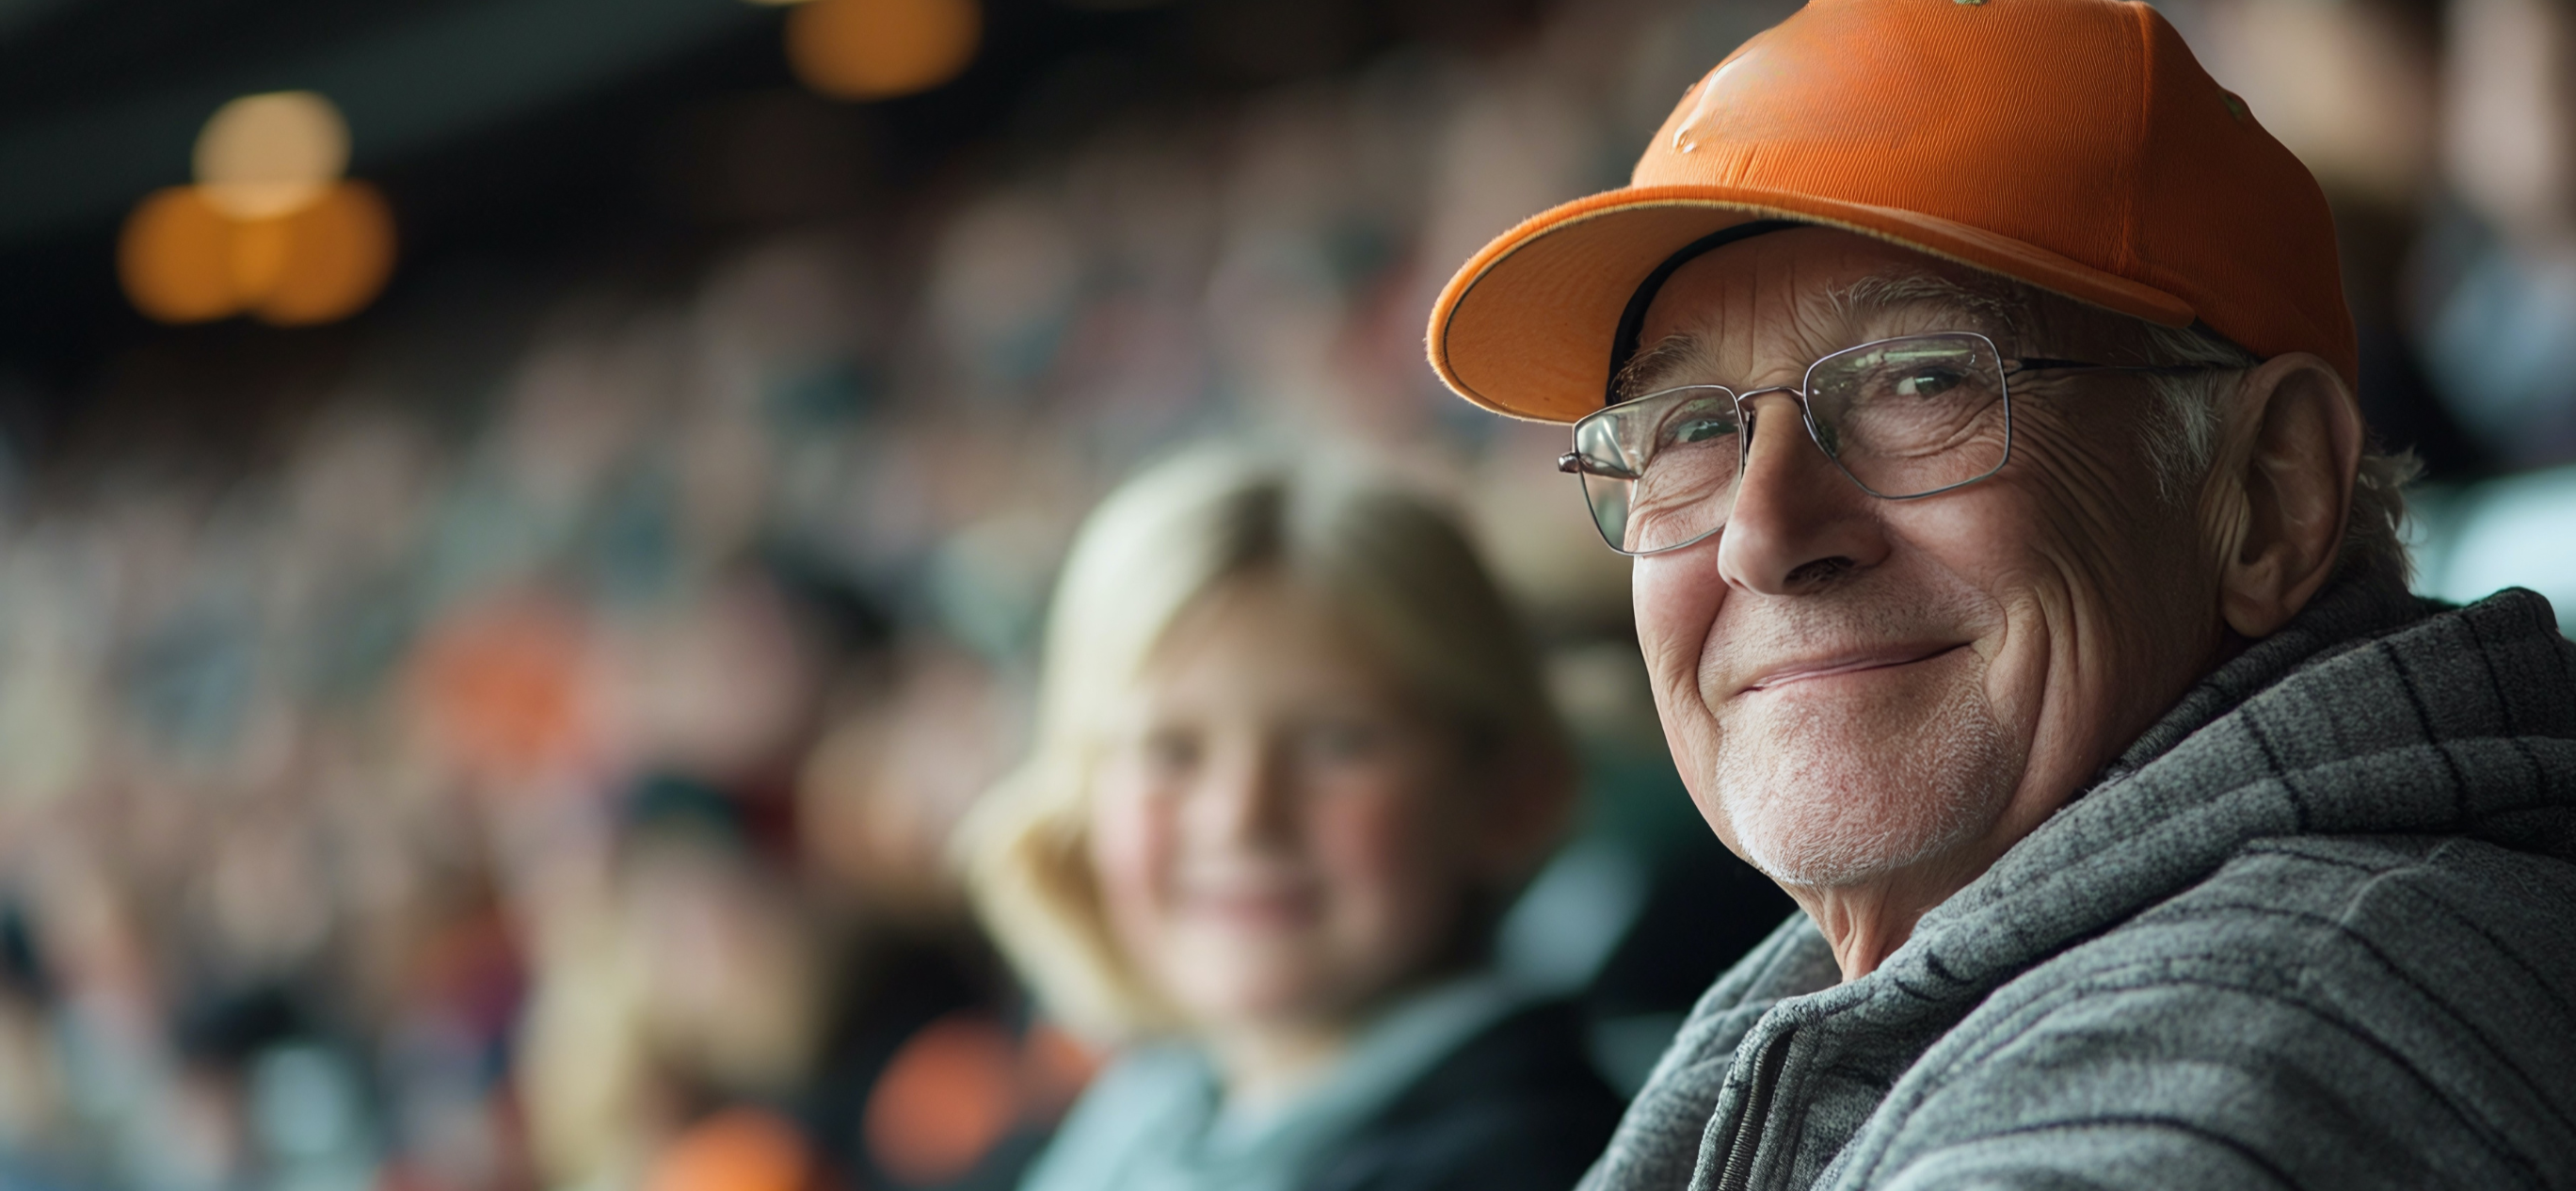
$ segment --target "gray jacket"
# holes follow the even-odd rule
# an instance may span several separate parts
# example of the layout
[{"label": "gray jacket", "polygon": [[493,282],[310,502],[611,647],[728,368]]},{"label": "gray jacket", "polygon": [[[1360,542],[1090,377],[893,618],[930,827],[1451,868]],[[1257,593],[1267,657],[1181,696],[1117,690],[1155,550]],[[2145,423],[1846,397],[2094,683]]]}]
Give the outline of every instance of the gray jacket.
[{"label": "gray jacket", "polygon": [[1785,924],[1704,995],[1635,1101],[1584,1188],[2576,1188],[2576,652],[2539,596],[2514,590],[2460,610],[2347,584],[2204,680],[2091,787],[1920,923],[1909,941],[1869,976],[1841,985],[1828,948],[1803,915]]}]

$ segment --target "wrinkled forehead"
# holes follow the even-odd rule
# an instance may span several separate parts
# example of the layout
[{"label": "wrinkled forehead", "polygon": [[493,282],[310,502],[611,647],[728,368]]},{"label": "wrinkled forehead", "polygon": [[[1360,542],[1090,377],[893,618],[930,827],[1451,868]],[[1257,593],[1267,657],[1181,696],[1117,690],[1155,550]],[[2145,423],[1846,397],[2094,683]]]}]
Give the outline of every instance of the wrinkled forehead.
[{"label": "wrinkled forehead", "polygon": [[1621,382],[1623,394],[1634,395],[1675,384],[1712,383],[1745,386],[1794,384],[1807,364],[1824,355],[1871,339],[1941,330],[1984,332],[2011,352],[2031,336],[2035,311],[2029,291],[2008,281],[1915,251],[1836,229],[1800,227],[1732,243],[1684,264],[1667,279],[1646,312],[1638,342],[1641,348]]}]

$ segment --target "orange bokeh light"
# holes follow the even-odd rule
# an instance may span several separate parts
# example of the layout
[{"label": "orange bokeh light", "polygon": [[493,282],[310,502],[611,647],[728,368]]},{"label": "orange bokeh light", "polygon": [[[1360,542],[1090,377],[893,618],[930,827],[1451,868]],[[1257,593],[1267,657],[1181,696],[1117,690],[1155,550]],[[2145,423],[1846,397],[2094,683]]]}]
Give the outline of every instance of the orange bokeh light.
[{"label": "orange bokeh light", "polygon": [[861,100],[892,98],[928,90],[955,78],[973,58],[980,38],[982,17],[976,0],[810,0],[789,11],[786,28],[788,61],[796,74],[809,88],[832,97]]},{"label": "orange bokeh light", "polygon": [[121,281],[130,300],[144,314],[163,323],[208,322],[239,312],[245,304],[232,275],[233,221],[212,205],[196,187],[171,187],[148,195],[127,220],[119,243],[118,263]]},{"label": "orange bokeh light", "polygon": [[962,1011],[927,1025],[905,1042],[878,1078],[863,1110],[862,1131],[869,1152],[887,1172],[910,1184],[935,1185],[954,1181],[971,1171],[1011,1129],[1018,1114],[1019,1059],[1009,1037],[996,1022]]},{"label": "orange bokeh light", "polygon": [[283,249],[268,285],[260,289],[253,310],[260,319],[282,327],[335,322],[364,308],[382,289],[392,273],[396,241],[390,208],[378,190],[363,182],[342,182],[317,203],[274,221],[280,228]]},{"label": "orange bokeh light", "polygon": [[204,322],[246,312],[280,327],[311,325],[344,319],[372,301],[390,277],[397,247],[391,211],[380,192],[362,181],[333,183],[317,200],[287,214],[245,221],[228,215],[199,187],[172,187],[147,196],[127,222],[119,246],[119,272],[130,301],[148,317],[171,323]]}]

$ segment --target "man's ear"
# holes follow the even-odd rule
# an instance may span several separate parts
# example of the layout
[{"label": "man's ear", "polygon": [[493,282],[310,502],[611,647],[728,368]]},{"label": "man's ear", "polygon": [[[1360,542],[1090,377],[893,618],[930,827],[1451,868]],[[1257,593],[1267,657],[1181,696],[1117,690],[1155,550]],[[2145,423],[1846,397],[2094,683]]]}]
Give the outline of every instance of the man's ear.
[{"label": "man's ear", "polygon": [[2222,421],[2221,441],[2205,511],[2210,544],[2218,550],[2220,610],[2229,628],[2248,639],[2269,636],[2299,612],[2336,571],[2365,432],[2356,401],[2340,376],[2317,355],[2293,352],[2267,361],[2244,376]]}]

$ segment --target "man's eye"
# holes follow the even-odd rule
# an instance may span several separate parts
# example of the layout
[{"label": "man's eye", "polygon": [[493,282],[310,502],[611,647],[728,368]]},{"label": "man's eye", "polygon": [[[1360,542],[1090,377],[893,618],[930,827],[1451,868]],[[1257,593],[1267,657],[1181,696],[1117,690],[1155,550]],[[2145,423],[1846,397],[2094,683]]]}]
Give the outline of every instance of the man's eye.
[{"label": "man's eye", "polygon": [[1733,418],[1704,417],[1687,419],[1674,424],[1669,431],[1669,441],[1678,444],[1695,443],[1729,436],[1737,432]]},{"label": "man's eye", "polygon": [[1895,390],[1898,395],[1921,398],[1934,397],[1955,388],[1963,382],[1963,376],[1954,370],[1937,368],[1924,368],[1905,375],[1898,380]]}]

